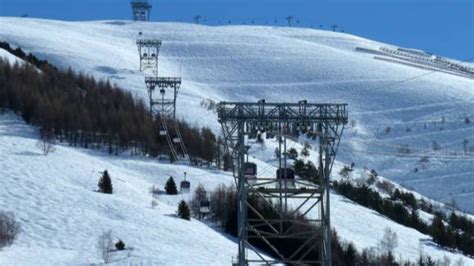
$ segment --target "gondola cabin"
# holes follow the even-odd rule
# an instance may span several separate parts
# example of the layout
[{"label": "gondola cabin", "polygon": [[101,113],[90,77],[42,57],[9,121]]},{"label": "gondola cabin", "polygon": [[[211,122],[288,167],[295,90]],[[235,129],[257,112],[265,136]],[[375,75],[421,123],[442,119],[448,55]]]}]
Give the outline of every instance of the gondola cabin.
[{"label": "gondola cabin", "polygon": [[290,168],[278,168],[276,172],[276,178],[280,181],[277,183],[277,187],[294,187],[295,185],[295,173],[294,169]]},{"label": "gondola cabin", "polygon": [[200,208],[199,210],[201,214],[206,214],[210,212],[210,201],[206,199],[200,202]]},{"label": "gondola cabin", "polygon": [[161,128],[159,132],[160,136],[165,136],[167,133],[167,131],[163,128]]},{"label": "gondola cabin", "polygon": [[186,180],[182,180],[184,181],[181,181],[180,185],[180,189],[181,193],[189,193],[190,191],[190,182]]},{"label": "gondola cabin", "polygon": [[250,184],[251,183],[256,183],[257,175],[257,165],[254,163],[247,162],[245,163],[244,164],[244,176]]},{"label": "gondola cabin", "polygon": [[180,138],[176,137],[174,137],[173,140],[173,142],[177,144],[181,142]]}]

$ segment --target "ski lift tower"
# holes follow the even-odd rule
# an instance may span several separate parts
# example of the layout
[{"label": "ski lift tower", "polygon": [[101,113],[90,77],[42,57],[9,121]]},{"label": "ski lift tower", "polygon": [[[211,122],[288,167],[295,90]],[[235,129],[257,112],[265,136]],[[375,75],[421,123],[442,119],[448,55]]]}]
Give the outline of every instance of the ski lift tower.
[{"label": "ski lift tower", "polygon": [[140,58],[140,72],[152,71],[153,76],[158,76],[158,72],[159,54],[162,43],[160,39],[147,39],[143,38],[143,35],[140,31],[137,41],[137,46]]},{"label": "ski lift tower", "polygon": [[[168,118],[176,119],[176,101],[178,93],[181,83],[181,78],[175,77],[145,77],[145,83],[148,90],[150,101],[150,105],[153,109],[152,108],[152,113],[157,113],[163,116],[170,117]],[[160,96],[158,97],[155,96],[155,90],[157,87],[159,90]],[[172,91],[168,94],[166,93],[167,89]],[[171,97],[166,96],[170,95],[171,92]]]},{"label": "ski lift tower", "polygon": [[[181,149],[182,158],[189,158],[176,119],[176,102],[179,89],[181,85],[181,78],[175,77],[158,77],[159,54],[162,43],[160,39],[152,39],[144,38],[140,31],[136,44],[138,49],[140,60],[140,71],[149,75],[145,77],[145,83],[147,88],[149,99],[150,116],[153,118],[156,114],[160,116],[162,126],[159,131],[159,135],[166,137],[171,155],[175,161],[180,159],[177,148]],[[167,119],[170,119],[174,125],[174,131],[176,135],[172,137],[168,128]],[[159,95],[156,94],[156,90],[159,90]]]},{"label": "ski lift tower", "polygon": [[148,0],[132,0],[131,3],[133,19],[135,21],[149,21],[151,11],[152,7]]},{"label": "ski lift tower", "polygon": [[[266,265],[282,264],[297,265],[318,265],[331,266],[331,239],[329,178],[343,130],[348,121],[347,104],[326,104],[310,103],[303,101],[296,103],[267,103],[263,100],[256,103],[234,102],[222,102],[218,104],[218,118],[223,130],[225,144],[233,162],[234,177],[237,183],[238,213],[238,265],[243,266],[251,264]],[[314,133],[319,140],[318,176],[311,180],[296,179],[294,185],[289,186],[285,177],[258,177],[255,181],[245,177],[245,140],[247,134],[253,134],[255,130],[282,136],[294,131]],[[259,199],[276,213],[273,217],[266,217],[250,203],[252,199]],[[292,249],[290,254],[280,252],[282,247],[272,244],[272,239],[287,240],[292,243],[286,250]],[[251,240],[267,246],[272,252],[273,258],[268,258],[252,245]],[[254,251],[257,257],[249,259],[246,250]],[[301,222],[302,217],[307,222]],[[292,208],[288,208],[289,201]],[[275,199],[278,204],[274,205]]]}]

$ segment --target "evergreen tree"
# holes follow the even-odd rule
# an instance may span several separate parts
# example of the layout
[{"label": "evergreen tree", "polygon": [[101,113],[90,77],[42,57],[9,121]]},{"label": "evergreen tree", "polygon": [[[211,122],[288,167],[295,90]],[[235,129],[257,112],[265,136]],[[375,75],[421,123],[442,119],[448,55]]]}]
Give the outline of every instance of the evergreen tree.
[{"label": "evergreen tree", "polygon": [[190,220],[190,210],[188,206],[184,200],[183,200],[179,203],[178,210],[178,216],[183,219],[188,220]]},{"label": "evergreen tree", "polygon": [[113,189],[112,182],[107,170],[106,169],[103,173],[103,174],[99,181],[98,185],[99,189],[98,191],[102,193],[111,194],[113,193]]},{"label": "evergreen tree", "polygon": [[123,241],[119,239],[119,241],[115,243],[115,246],[117,250],[121,250],[119,251],[125,250],[125,243]]},{"label": "evergreen tree", "polygon": [[306,178],[306,174],[305,169],[306,171],[305,162],[302,160],[298,159],[294,161],[293,165],[294,171],[295,169],[295,174],[302,178]]},{"label": "evergreen tree", "polygon": [[176,195],[178,193],[177,190],[176,184],[172,176],[170,176],[166,183],[165,188],[166,194],[172,195]]},{"label": "evergreen tree", "polygon": [[349,243],[344,251],[344,257],[345,265],[357,265],[358,258],[357,257],[357,252],[353,244],[351,243]]},{"label": "evergreen tree", "polygon": [[438,243],[442,246],[446,246],[446,231],[441,214],[440,213],[436,213],[435,217],[434,217],[430,228],[434,241]]},{"label": "evergreen tree", "polygon": [[288,158],[294,160],[296,160],[298,156],[298,153],[296,149],[294,148],[290,148],[288,151]]}]

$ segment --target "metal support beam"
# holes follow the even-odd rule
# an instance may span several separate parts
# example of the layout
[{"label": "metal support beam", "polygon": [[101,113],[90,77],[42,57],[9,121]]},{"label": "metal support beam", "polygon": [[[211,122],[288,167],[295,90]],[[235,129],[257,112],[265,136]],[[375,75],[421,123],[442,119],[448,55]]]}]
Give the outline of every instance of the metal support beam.
[{"label": "metal support beam", "polygon": [[[262,100],[256,103],[228,102],[219,103],[217,110],[219,121],[222,126],[226,147],[232,160],[238,191],[238,234],[239,238],[238,265],[247,265],[251,263],[258,263],[269,264],[278,263],[299,265],[304,264],[314,264],[331,265],[331,241],[329,176],[333,165],[344,126],[348,121],[347,104],[313,104],[302,101],[295,103],[267,103]],[[300,133],[304,131],[313,132],[319,139],[319,174],[319,178],[314,177],[310,180],[300,180],[292,181],[290,186],[288,180],[273,178],[259,178],[251,183],[244,177],[245,134],[254,134],[254,130],[284,136],[290,132]],[[276,258],[268,259],[258,253],[258,259],[249,260],[245,250],[249,249],[259,253],[250,243],[249,239],[258,239],[276,254]],[[272,244],[271,239],[304,239],[302,245],[295,248],[294,252],[289,257],[283,254]],[[249,201],[249,196],[259,199],[278,214],[277,218],[264,217]],[[279,142],[280,154],[279,166],[286,169],[286,138]],[[308,230],[293,232],[293,228],[296,224]],[[316,217],[310,217],[318,208],[320,216]],[[308,257],[308,255],[319,250],[319,256]],[[288,209],[288,201],[293,203],[294,210]],[[291,222],[294,226],[284,229],[284,225]],[[273,205],[272,199],[278,200],[279,205]],[[307,221],[303,223],[299,221],[303,216]],[[319,180],[319,184],[315,184],[313,180]],[[253,218],[247,218],[250,212]],[[319,260],[307,259],[319,257]],[[283,163],[280,156],[284,156]]]},{"label": "metal support beam", "polygon": [[131,3],[133,20],[136,21],[149,21],[152,7],[151,4],[149,4],[148,0],[132,0]]},{"label": "metal support beam", "polygon": [[140,71],[143,72],[147,71],[147,70],[152,72],[153,76],[158,76],[158,72],[159,54],[162,43],[161,40],[155,39],[142,39],[140,35],[139,38],[136,42],[140,58]]},{"label": "metal support beam", "polygon": [[[140,59],[140,71],[146,74],[151,74],[151,76],[145,77],[145,83],[147,88],[149,100],[150,115],[153,119],[156,114],[160,116],[161,122],[160,135],[165,137],[168,144],[171,158],[177,161],[181,159],[180,154],[182,155],[182,158],[191,161],[186,149],[176,118],[176,102],[179,89],[181,85],[181,78],[171,77],[158,77],[159,52],[162,44],[161,40],[155,39],[149,39],[143,38],[141,31],[136,42]],[[171,128],[174,129],[175,136],[170,136],[169,126],[167,125],[169,117],[174,126]],[[156,93],[155,89],[159,89],[159,97]],[[133,1],[142,3],[147,1]],[[176,150],[180,149],[181,153]]]}]

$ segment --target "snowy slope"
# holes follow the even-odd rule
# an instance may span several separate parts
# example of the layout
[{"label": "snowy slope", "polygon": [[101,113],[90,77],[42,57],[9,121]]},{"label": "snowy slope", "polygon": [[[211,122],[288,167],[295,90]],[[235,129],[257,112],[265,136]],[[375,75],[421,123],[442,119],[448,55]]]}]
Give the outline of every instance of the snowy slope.
[{"label": "snowy slope", "polygon": [[[474,155],[463,153],[463,139],[469,140],[469,146],[474,146],[474,123],[463,124],[466,115],[474,121],[474,81],[467,78],[376,60],[369,54],[354,51],[357,46],[374,49],[391,46],[347,34],[307,29],[253,26],[230,26],[214,27],[176,23],[134,23],[126,21],[67,22],[18,18],[0,18],[0,37],[62,67],[69,67],[111,80],[140,97],[146,97],[142,74],[138,70],[138,57],[135,40],[140,30],[147,36],[163,39],[160,68],[161,76],[182,76],[184,81],[178,100],[178,115],[197,125],[207,125],[219,132],[216,114],[199,106],[202,99],[254,101],[260,99],[294,101],[305,99],[316,102],[348,102],[350,107],[350,119],[356,122],[345,133],[338,159],[343,163],[355,162],[358,168],[376,169],[380,174],[439,201],[448,202],[455,200],[461,209],[474,213]],[[411,155],[402,155],[397,152],[400,145],[410,145]],[[433,140],[443,149],[436,152],[431,151]],[[428,154],[431,162],[423,165],[419,159]],[[388,135],[383,132],[388,127],[392,129]]]},{"label": "snowy slope", "polygon": [[24,63],[24,61],[13,55],[7,51],[3,49],[0,48],[0,59],[5,60],[3,61],[10,63],[8,64],[13,65],[16,63]]},{"label": "snowy slope", "polygon": [[[28,265],[79,264],[99,263],[100,259],[96,247],[97,238],[103,231],[112,230],[115,237],[123,239],[126,244],[134,248],[130,258],[119,262],[168,265],[227,265],[238,247],[232,240],[204,224],[195,220],[185,221],[175,217],[177,202],[184,196],[163,196],[155,209],[150,208],[152,198],[148,191],[151,185],[158,185],[162,188],[168,176],[174,175],[179,181],[184,171],[188,171],[190,179],[196,184],[203,181],[209,189],[219,183],[229,181],[229,176],[180,166],[157,164],[153,160],[130,158],[115,158],[97,154],[91,151],[83,151],[65,147],[57,147],[57,151],[45,157],[36,146],[38,133],[33,128],[26,126],[11,115],[0,117],[0,161],[1,177],[0,209],[14,212],[23,228],[17,243],[12,247],[0,252],[0,265]],[[100,171],[108,170],[113,179],[114,195],[108,195],[95,192]]]},{"label": "snowy slope", "polygon": [[[111,80],[144,98],[143,77],[138,71],[138,62],[134,40],[137,31],[152,32],[164,40],[160,72],[164,75],[177,75],[185,77],[179,100],[178,114],[198,126],[207,125],[219,131],[214,113],[200,106],[200,99],[229,100],[241,99],[254,100],[258,98],[296,100],[303,98],[315,101],[349,102],[357,123],[345,133],[342,149],[335,171],[343,164],[355,161],[358,168],[366,166],[416,189],[426,195],[440,199],[452,192],[463,208],[472,208],[473,180],[468,176],[474,169],[469,160],[435,160],[438,171],[431,169],[420,176],[399,175],[398,168],[409,164],[403,158],[368,155],[369,144],[382,142],[384,148],[400,138],[409,139],[411,146],[420,143],[432,135],[440,139],[455,135],[469,139],[474,129],[457,122],[459,114],[472,114],[472,80],[436,72],[408,84],[413,90],[404,90],[402,84],[386,90],[377,89],[370,95],[365,87],[375,88],[425,71],[375,61],[366,55],[353,52],[353,48],[360,45],[377,47],[378,43],[343,34],[310,30],[261,27],[210,27],[171,23],[141,24],[125,22],[91,22],[71,23],[30,19],[0,18],[0,38],[22,47],[63,67],[71,67]],[[39,257],[47,264],[100,262],[94,246],[98,234],[110,228],[127,243],[135,247],[130,263],[185,264],[228,264],[236,249],[235,244],[208,227],[195,221],[180,227],[174,221],[181,222],[172,216],[181,197],[162,197],[157,209],[151,210],[148,189],[153,184],[162,186],[169,175],[180,177],[185,170],[196,182],[201,182],[209,189],[220,183],[231,183],[230,175],[180,166],[161,164],[145,159],[108,157],[88,151],[59,147],[57,152],[45,158],[32,150],[36,140],[30,128],[9,116],[1,118],[0,149],[2,181],[2,186],[14,184],[16,188],[0,192],[0,208],[15,211],[24,225],[25,231],[16,245],[2,252],[0,264],[14,264],[18,256],[25,257],[23,264],[32,264]],[[395,252],[404,258],[416,259],[420,251],[441,259],[445,255],[455,260],[460,256],[437,249],[428,236],[394,223],[335,194],[332,200],[332,222],[342,238],[354,242],[359,249],[377,246],[386,226],[396,229],[403,243]],[[447,123],[452,123],[455,130],[417,133],[415,128],[407,137],[403,132],[406,123],[440,118],[434,112],[448,111],[456,121],[446,114]],[[113,183],[118,192],[113,203],[94,192],[99,172],[106,168],[118,179]],[[268,159],[273,155],[274,146],[269,141],[265,150],[252,148],[260,169],[269,174],[274,173],[274,162]],[[191,258],[182,255],[181,251],[205,253],[215,247],[222,256]],[[180,234],[189,237],[196,246],[182,248]],[[387,136],[380,133],[388,125],[392,125],[394,134]],[[23,195],[25,183],[33,186],[28,197]],[[457,170],[450,177],[443,177],[449,168]],[[382,106],[395,106],[393,110],[377,111]],[[172,256],[156,256],[171,251]],[[462,180],[464,174],[465,179],[459,186],[454,180]],[[65,221],[64,225],[54,228],[60,221]],[[203,241],[208,236],[212,236],[213,241]],[[77,247],[77,242],[90,244]],[[337,95],[330,99],[328,91]],[[418,100],[409,98],[421,94]],[[418,108],[409,105],[424,104]],[[457,99],[451,103],[445,99]],[[67,202],[60,206],[56,202]],[[177,230],[179,234],[168,233]]]},{"label": "snowy slope", "polygon": [[[188,222],[175,217],[176,207],[181,199],[189,199],[189,194],[174,196],[160,195],[156,209],[151,208],[151,196],[147,190],[153,185],[163,188],[168,176],[173,175],[179,183],[186,171],[193,187],[201,182],[209,191],[219,184],[229,184],[233,182],[230,175],[186,166],[161,163],[148,159],[124,156],[116,157],[88,150],[76,149],[65,146],[57,146],[55,152],[44,157],[36,146],[38,133],[36,129],[26,125],[11,114],[0,115],[0,165],[1,173],[0,210],[14,212],[22,227],[22,231],[16,243],[0,252],[0,265],[19,265],[88,264],[101,262],[96,246],[98,236],[104,231],[113,230],[115,239],[121,238],[128,245],[134,248],[129,258],[126,252],[114,258],[117,264],[174,265],[228,265],[236,253],[237,247],[234,239],[221,234],[219,230],[195,220]],[[358,249],[377,247],[386,226],[397,232],[400,244],[395,253],[405,259],[415,260],[421,252],[441,260],[445,255],[454,261],[461,259],[468,265],[474,265],[474,260],[439,249],[427,236],[409,228],[397,224],[370,210],[353,203],[338,195],[331,195],[333,225],[343,239],[353,242]],[[112,177],[114,189],[114,195],[106,195],[95,192],[100,171],[108,170]]]}]

